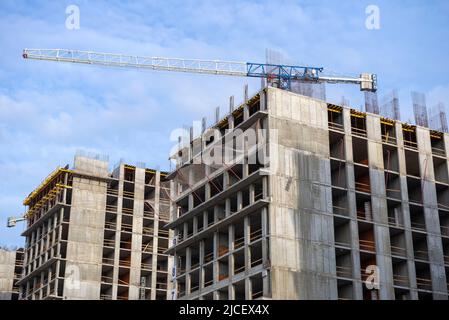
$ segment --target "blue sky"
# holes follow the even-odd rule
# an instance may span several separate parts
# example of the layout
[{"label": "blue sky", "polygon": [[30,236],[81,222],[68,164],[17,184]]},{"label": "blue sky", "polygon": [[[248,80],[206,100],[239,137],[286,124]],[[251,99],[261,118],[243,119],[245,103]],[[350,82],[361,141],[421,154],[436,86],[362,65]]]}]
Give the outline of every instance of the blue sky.
[{"label": "blue sky", "polygon": [[[292,61],[317,66],[343,74],[378,73],[380,96],[395,88],[399,90],[403,120],[411,119],[410,90],[418,90],[427,93],[428,105],[449,101],[449,41],[449,1],[439,1],[175,1],[24,1],[0,0],[0,244],[12,246],[24,243],[19,235],[24,225],[11,229],[6,228],[6,216],[23,214],[22,200],[49,173],[58,165],[72,164],[73,154],[79,149],[109,155],[111,165],[122,158],[131,163],[139,161],[150,167],[169,169],[168,154],[175,143],[169,139],[171,131],[206,116],[212,120],[215,106],[221,105],[223,112],[227,109],[229,96],[235,94],[237,103],[242,100],[243,85],[248,82],[251,92],[257,91],[261,82],[252,79],[129,70],[22,60],[22,48],[66,48],[142,55],[264,62],[266,48],[277,49]],[[327,85],[328,100],[339,102],[343,94],[357,108],[363,103],[363,96],[354,86]],[[372,4],[380,8],[380,30],[365,29],[365,7]],[[80,30],[67,30],[65,24],[67,6],[72,4],[80,8]]]}]

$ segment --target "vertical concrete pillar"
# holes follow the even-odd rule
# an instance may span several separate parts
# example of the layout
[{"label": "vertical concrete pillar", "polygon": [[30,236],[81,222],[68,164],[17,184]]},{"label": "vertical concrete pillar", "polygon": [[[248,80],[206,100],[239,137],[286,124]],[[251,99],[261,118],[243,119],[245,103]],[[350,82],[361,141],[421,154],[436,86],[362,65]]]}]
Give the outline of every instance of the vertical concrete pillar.
[{"label": "vertical concrete pillar", "polygon": [[427,237],[428,256],[429,260],[433,294],[433,298],[439,300],[447,300],[447,283],[446,279],[440,226],[436,190],[435,183],[430,135],[429,129],[420,127],[416,127],[416,131],[418,146],[420,166],[420,170],[422,189],[422,198],[423,202]]}]

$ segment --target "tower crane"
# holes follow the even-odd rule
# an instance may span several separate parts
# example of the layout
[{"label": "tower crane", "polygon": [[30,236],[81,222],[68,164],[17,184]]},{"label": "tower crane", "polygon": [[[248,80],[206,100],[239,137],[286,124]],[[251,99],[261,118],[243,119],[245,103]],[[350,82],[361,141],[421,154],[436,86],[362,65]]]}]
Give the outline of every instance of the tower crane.
[{"label": "tower crane", "polygon": [[323,74],[323,67],[300,66],[234,61],[187,59],[180,58],[150,57],[120,54],[104,53],[97,52],[66,49],[23,49],[23,58],[28,59],[76,63],[118,67],[171,71],[206,74],[265,78],[278,83],[279,87],[283,89],[290,90],[292,81],[299,81],[313,83],[335,83],[358,84],[362,91],[376,92],[377,88],[377,78],[375,74],[363,73],[358,77],[331,76]]}]

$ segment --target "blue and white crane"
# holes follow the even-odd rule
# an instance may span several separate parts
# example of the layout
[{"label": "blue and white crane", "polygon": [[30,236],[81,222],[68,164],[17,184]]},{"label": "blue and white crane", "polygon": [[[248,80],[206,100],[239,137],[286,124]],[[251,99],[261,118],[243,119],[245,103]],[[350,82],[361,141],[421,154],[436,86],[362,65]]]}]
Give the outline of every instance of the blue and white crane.
[{"label": "blue and white crane", "polygon": [[290,90],[292,81],[297,81],[313,83],[335,83],[358,84],[362,91],[376,92],[377,88],[377,79],[375,74],[363,73],[358,77],[334,76],[323,74],[323,67],[300,66],[234,61],[208,60],[175,58],[159,57],[148,57],[132,55],[105,53],[78,50],[64,49],[23,49],[23,58],[29,59],[76,63],[118,67],[122,67],[192,73],[264,78],[278,83],[279,87],[285,89]]}]

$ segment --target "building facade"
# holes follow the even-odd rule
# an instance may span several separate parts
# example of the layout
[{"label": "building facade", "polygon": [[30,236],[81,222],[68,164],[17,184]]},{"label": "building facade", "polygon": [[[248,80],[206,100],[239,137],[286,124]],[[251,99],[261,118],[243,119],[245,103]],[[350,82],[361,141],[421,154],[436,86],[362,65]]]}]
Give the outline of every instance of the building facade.
[{"label": "building facade", "polygon": [[19,291],[17,284],[22,272],[23,260],[23,249],[10,250],[8,249],[0,249],[0,300],[17,300]]},{"label": "building facade", "polygon": [[23,273],[19,282],[20,290],[20,299],[120,299],[124,300],[145,299],[166,299],[168,290],[168,277],[169,257],[163,253],[168,245],[168,232],[160,229],[167,221],[169,216],[168,183],[164,181],[167,173],[120,163],[111,173],[108,169],[108,162],[99,158],[79,155],[75,157],[73,170],[68,166],[56,169],[47,179],[25,199],[24,204],[28,206],[27,217],[27,226],[23,234],[26,239]]},{"label": "building facade", "polygon": [[[172,199],[171,222],[166,226],[175,232],[167,253],[174,255],[172,298],[187,299],[447,299],[449,270],[449,134],[414,126],[274,88],[267,87],[235,108],[222,120],[181,146],[175,156],[178,167],[170,174]],[[234,156],[222,162],[209,160],[225,154],[230,150]]]}]

